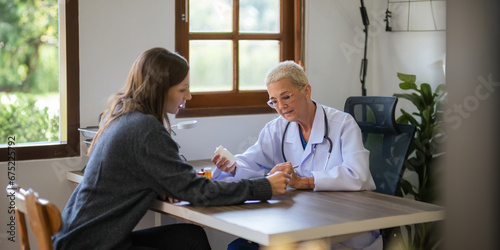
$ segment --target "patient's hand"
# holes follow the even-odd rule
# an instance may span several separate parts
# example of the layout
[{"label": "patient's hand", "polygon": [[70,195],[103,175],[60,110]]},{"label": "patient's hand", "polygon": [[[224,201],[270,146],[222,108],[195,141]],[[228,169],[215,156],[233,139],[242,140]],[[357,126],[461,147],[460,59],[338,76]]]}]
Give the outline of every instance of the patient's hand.
[{"label": "patient's hand", "polygon": [[168,197],[165,195],[160,194],[158,197],[160,200],[167,201],[171,203],[175,203],[180,202],[180,200],[169,197]]},{"label": "patient's hand", "polygon": [[285,193],[287,185],[291,176],[284,172],[278,171],[276,171],[276,172],[266,177],[270,183],[272,188],[272,195],[281,195]]},{"label": "patient's hand", "polygon": [[180,200],[169,197],[168,198],[168,202],[172,203],[176,203],[180,202]]},{"label": "patient's hand", "polygon": [[285,162],[283,163],[277,164],[270,172],[269,174],[273,174],[278,171],[284,172],[290,175],[292,175],[294,172],[294,170],[291,163],[289,162]]}]

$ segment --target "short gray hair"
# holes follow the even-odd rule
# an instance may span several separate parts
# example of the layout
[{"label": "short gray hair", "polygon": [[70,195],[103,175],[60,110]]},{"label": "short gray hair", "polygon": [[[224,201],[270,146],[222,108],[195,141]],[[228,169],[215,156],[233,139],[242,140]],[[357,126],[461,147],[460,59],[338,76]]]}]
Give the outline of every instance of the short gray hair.
[{"label": "short gray hair", "polygon": [[302,67],[298,64],[293,61],[285,61],[278,64],[270,70],[267,74],[265,78],[265,82],[266,86],[272,83],[279,81],[283,79],[289,79],[294,86],[298,88],[302,87],[309,84],[307,77]]}]

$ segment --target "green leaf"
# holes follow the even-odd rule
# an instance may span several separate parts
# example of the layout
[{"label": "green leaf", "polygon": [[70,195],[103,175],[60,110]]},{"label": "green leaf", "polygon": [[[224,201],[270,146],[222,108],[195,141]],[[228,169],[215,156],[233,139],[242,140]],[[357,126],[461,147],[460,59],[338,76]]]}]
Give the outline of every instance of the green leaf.
[{"label": "green leaf", "polygon": [[422,121],[421,125],[424,127],[430,127],[430,123],[432,122],[431,113],[431,111],[432,107],[428,107],[422,111]]},{"label": "green leaf", "polygon": [[416,119],[410,114],[402,109],[401,110],[402,114],[404,115],[406,119],[410,122],[410,124],[414,125],[418,127],[420,125]]},{"label": "green leaf", "polygon": [[434,101],[437,102],[446,94],[446,88],[445,84],[442,84],[438,85],[434,94]]},{"label": "green leaf", "polygon": [[418,170],[423,164],[423,157],[418,156],[420,157],[415,157],[408,159],[408,163],[412,166],[414,171],[418,172]]},{"label": "green leaf", "polygon": [[400,186],[403,191],[404,194],[414,194],[415,192],[411,183],[408,181],[404,179],[400,179],[399,184],[400,182]]},{"label": "green leaf", "polygon": [[446,92],[446,88],[445,84],[439,84],[436,89],[435,93],[438,94],[442,94]]},{"label": "green leaf", "polygon": [[416,79],[416,75],[405,74],[401,73],[397,73],[398,78],[402,81],[404,82],[415,83]]},{"label": "green leaf", "polygon": [[405,115],[402,115],[396,119],[396,123],[404,124],[408,124],[409,122]]},{"label": "green leaf", "polygon": [[425,104],[432,105],[433,100],[433,96],[431,87],[430,85],[426,83],[422,83],[420,86],[421,90],[421,94]]},{"label": "green leaf", "polygon": [[411,82],[403,82],[399,84],[399,87],[404,90],[410,90],[410,89],[418,91],[417,86],[415,83]]},{"label": "green leaf", "polygon": [[413,164],[411,164],[411,160],[415,158],[409,158],[405,163],[405,168],[410,171],[414,171],[413,172],[415,171],[415,168]]},{"label": "green leaf", "polygon": [[395,94],[392,96],[397,96],[395,97],[406,99],[410,101],[420,110],[424,107],[424,104],[422,99],[421,96],[415,93],[411,93],[413,94]]}]

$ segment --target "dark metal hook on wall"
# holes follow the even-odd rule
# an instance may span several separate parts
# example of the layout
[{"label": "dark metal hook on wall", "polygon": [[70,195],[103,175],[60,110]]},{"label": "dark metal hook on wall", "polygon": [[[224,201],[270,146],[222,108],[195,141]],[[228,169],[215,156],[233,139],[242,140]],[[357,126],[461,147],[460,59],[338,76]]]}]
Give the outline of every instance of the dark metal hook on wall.
[{"label": "dark metal hook on wall", "polygon": [[392,31],[392,27],[390,25],[390,18],[392,18],[392,12],[387,8],[385,13],[386,15],[384,20],[386,23],[386,31]]},{"label": "dark metal hook on wall", "polygon": [[367,53],[368,32],[369,20],[366,9],[364,5],[364,0],[360,0],[361,4],[360,10],[363,23],[364,27],[365,26],[364,30],[365,34],[364,57],[361,62],[360,73],[360,79],[362,87],[362,96],[366,96],[366,89],[365,85],[367,69],[368,64]]}]

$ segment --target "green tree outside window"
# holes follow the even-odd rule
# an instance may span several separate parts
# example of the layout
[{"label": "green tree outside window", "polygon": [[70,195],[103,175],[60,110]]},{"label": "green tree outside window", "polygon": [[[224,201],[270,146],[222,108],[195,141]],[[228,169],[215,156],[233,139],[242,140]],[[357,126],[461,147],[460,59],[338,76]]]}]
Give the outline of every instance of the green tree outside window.
[{"label": "green tree outside window", "polygon": [[10,136],[16,136],[16,143],[45,142],[51,142],[59,140],[59,55],[58,6],[58,0],[0,0],[0,134],[0,144],[5,144],[3,138]]}]

